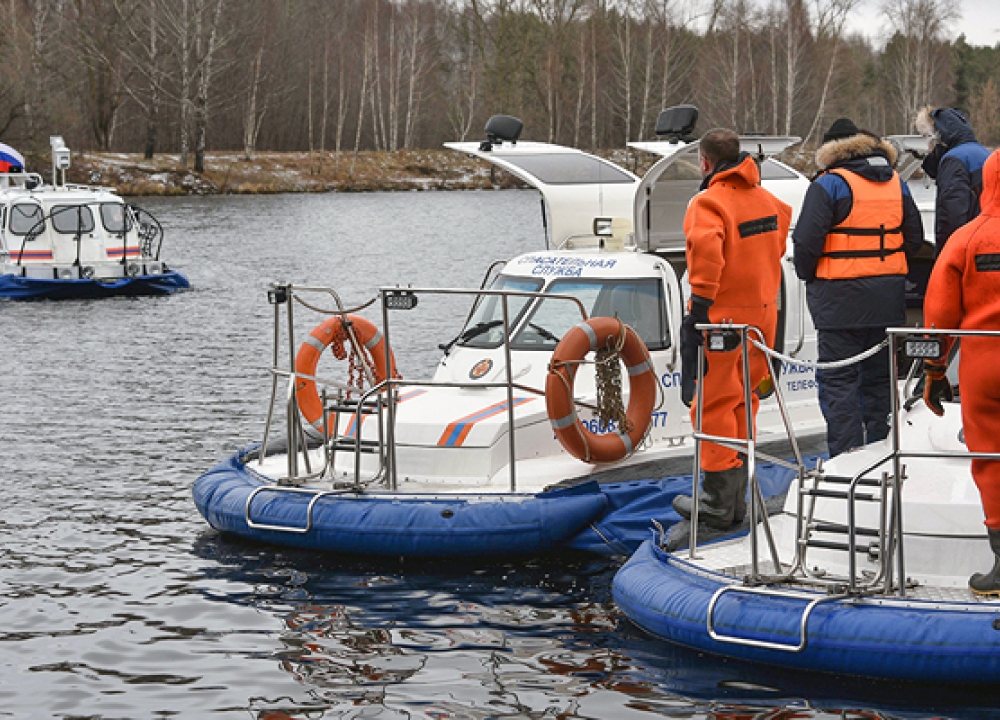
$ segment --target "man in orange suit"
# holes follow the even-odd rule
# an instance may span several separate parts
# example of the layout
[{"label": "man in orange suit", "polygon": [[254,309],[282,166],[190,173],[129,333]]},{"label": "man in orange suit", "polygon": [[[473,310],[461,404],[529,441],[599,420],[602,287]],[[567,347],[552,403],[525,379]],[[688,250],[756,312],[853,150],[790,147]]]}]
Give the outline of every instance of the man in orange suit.
[{"label": "man in orange suit", "polygon": [[[925,326],[943,329],[1000,330],[1000,150],[987,157],[982,172],[981,215],[953,233],[938,258],[929,281],[924,307]],[[961,408],[965,442],[970,452],[1000,452],[1000,365],[995,361],[1000,344],[999,338],[968,336],[962,339],[959,369]],[[972,474],[981,495],[990,546],[996,558],[993,569],[987,574],[977,573],[970,578],[969,585],[972,592],[983,595],[1000,595],[1000,461],[973,459]],[[927,405],[936,415],[944,415],[943,401],[952,399],[951,385],[945,375],[947,359],[925,363],[926,380],[923,396]]]},{"label": "man in orange suit", "polygon": [[[698,148],[703,190],[690,203],[684,221],[688,274],[692,292],[689,309],[681,328],[682,373],[688,380],[681,395],[688,405],[694,397],[692,379],[703,334],[695,329],[696,324],[730,322],[759,327],[768,345],[773,345],[777,321],[777,301],[781,280],[781,265],[791,218],[791,208],[761,186],[759,169],[754,159],[740,150],[739,136],[729,129],[714,129],[704,135]],[[747,438],[747,421],[741,349],[708,353],[703,393],[702,432],[720,437]],[[702,446],[701,467],[704,472],[699,510],[699,520],[716,529],[725,529],[744,519],[747,476],[737,451],[706,441]],[[749,387],[756,388],[769,374],[768,360],[759,350],[751,349]],[[689,496],[676,496],[672,506],[684,518],[690,519],[692,502]],[[758,398],[751,392],[753,417],[757,413]],[[693,422],[697,408],[691,408]]]}]

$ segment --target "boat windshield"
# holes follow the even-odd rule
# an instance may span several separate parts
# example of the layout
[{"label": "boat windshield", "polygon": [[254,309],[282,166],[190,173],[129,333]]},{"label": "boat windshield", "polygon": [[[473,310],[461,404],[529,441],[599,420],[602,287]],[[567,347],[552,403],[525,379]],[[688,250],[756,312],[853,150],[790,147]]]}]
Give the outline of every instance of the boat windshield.
[{"label": "boat windshield", "polygon": [[42,209],[39,205],[31,203],[20,203],[11,207],[9,228],[12,234],[19,235],[25,235],[33,229],[43,218],[43,214]]},{"label": "boat windshield", "polygon": [[[650,350],[667,348],[670,342],[662,284],[655,278],[642,279],[572,280],[557,280],[547,288],[546,293],[572,296],[580,300],[590,317],[617,317],[636,331]],[[581,321],[578,307],[573,303],[565,300],[547,299],[540,302],[512,340],[512,347],[521,350],[539,349],[552,350],[566,332]]]},{"label": "boat windshield", "polygon": [[82,232],[90,233],[95,229],[94,219],[91,209],[84,205],[58,205],[53,207],[50,214],[53,227],[58,234],[74,234]]},{"label": "boat windshield", "polygon": [[569,153],[568,154],[502,155],[503,160],[522,169],[545,184],[556,185],[599,184],[627,184],[634,183],[634,179],[613,165],[595,157],[583,154]]},{"label": "boat windshield", "polygon": [[125,207],[123,203],[102,203],[100,206],[100,213],[104,227],[109,233],[118,234],[125,232]]},{"label": "boat windshield", "polygon": [[[476,308],[468,324],[457,342],[459,346],[482,348],[490,348],[500,346],[504,340],[503,308],[500,296],[479,296]],[[510,277],[500,274],[492,284],[490,289],[523,292],[537,292],[542,286],[542,279]],[[508,296],[508,315],[510,326],[515,327],[531,301],[531,297],[515,296]]]}]

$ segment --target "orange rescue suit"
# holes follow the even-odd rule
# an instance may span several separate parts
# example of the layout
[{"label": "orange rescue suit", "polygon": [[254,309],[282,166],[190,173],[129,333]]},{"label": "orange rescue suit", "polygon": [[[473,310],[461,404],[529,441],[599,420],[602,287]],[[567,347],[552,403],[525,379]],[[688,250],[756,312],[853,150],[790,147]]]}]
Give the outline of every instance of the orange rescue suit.
[{"label": "orange rescue suit", "polygon": [[890,182],[873,182],[847,170],[836,169],[829,172],[839,176],[848,184],[853,200],[851,211],[841,224],[833,228],[827,236],[823,254],[817,264],[816,277],[823,279],[849,279],[888,275],[906,275],[908,270],[902,233],[903,209],[901,180],[895,171]]},{"label": "orange rescue suit", "polygon": [[[924,304],[925,326],[946,329],[1000,330],[1000,150],[988,157],[983,169],[982,212],[977,218],[962,227],[953,234],[937,259],[930,278]],[[1000,452],[1000,364],[996,360],[1000,347],[1000,338],[967,336],[962,339],[959,368],[962,419],[966,446],[972,452]],[[1000,461],[973,459],[972,473],[980,493],[986,517],[985,523],[990,530],[1000,530]]]},{"label": "orange rescue suit", "polygon": [[[761,330],[768,345],[773,347],[777,321],[777,301],[781,280],[780,258],[784,255],[792,208],[761,187],[759,169],[753,158],[746,156],[737,166],[714,174],[706,190],[692,198],[684,220],[687,265],[692,294],[714,301],[708,313],[713,324],[725,321],[756,326]],[[706,434],[746,439],[747,429],[741,350],[707,353],[709,372],[704,376],[702,429]],[[708,472],[722,471],[742,465],[738,452],[707,441],[702,447],[701,468]],[[768,376],[769,368],[766,357],[754,348],[750,348],[750,386],[755,388]],[[758,406],[757,396],[751,393],[754,417]],[[693,423],[697,412],[696,403],[690,408]]]}]

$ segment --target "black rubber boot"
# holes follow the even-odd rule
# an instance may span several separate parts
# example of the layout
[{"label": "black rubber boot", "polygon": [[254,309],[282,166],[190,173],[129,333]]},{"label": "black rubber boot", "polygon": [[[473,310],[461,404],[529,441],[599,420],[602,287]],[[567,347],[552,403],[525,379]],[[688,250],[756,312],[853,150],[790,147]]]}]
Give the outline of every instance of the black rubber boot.
[{"label": "black rubber boot", "polygon": [[748,484],[748,479],[743,467],[738,468],[741,472],[741,479],[739,489],[736,496],[734,508],[733,520],[733,524],[739,524],[743,522],[746,516],[747,508],[746,496]]},{"label": "black rubber boot", "polygon": [[995,556],[994,568],[987,574],[976,573],[969,579],[969,586],[973,593],[978,595],[995,596],[1000,596],[1000,531],[990,529],[988,533],[990,546]]},{"label": "black rubber boot", "polygon": [[[699,500],[699,521],[713,528],[722,530],[727,529],[734,524],[734,517],[737,506],[741,504],[744,516],[746,511],[745,499],[737,499],[741,490],[745,493],[746,474],[744,468],[737,467],[718,472],[705,472]],[[691,519],[692,500],[690,496],[678,495],[673,499],[672,506],[677,513],[687,520]]]}]

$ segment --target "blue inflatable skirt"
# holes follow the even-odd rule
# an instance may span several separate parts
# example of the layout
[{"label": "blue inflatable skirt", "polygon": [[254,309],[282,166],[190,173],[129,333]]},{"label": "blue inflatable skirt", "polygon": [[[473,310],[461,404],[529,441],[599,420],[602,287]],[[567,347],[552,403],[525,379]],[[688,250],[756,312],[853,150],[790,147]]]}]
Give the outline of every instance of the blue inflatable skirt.
[{"label": "blue inflatable skirt", "polygon": [[157,275],[144,275],[107,281],[91,279],[69,279],[65,280],[30,278],[11,275],[0,275],[0,299],[22,300],[61,299],[92,299],[109,297],[163,295],[191,287],[188,279],[182,274],[172,269]]},{"label": "blue inflatable skirt", "polygon": [[246,467],[243,453],[238,453],[195,480],[192,492],[197,508],[213,528],[260,542],[340,553],[388,556],[430,557],[499,556],[540,553],[551,549],[573,536],[604,511],[607,501],[596,482],[529,495],[513,494],[425,496],[372,492],[340,492],[320,495],[283,490],[265,482]]},{"label": "blue inflatable skirt", "polygon": [[[871,678],[928,682],[980,684],[1000,682],[1000,604],[935,602],[893,598],[843,600],[804,591],[797,597],[766,596],[734,589],[718,597],[713,616],[715,639],[708,632],[708,608],[714,594],[733,579],[697,568],[646,541],[617,574],[613,583],[613,596],[620,609],[636,626],[661,639],[701,651],[733,658],[803,670]],[[803,630],[802,619],[811,600],[825,598],[815,605]],[[783,648],[745,644],[747,640]]]}]

